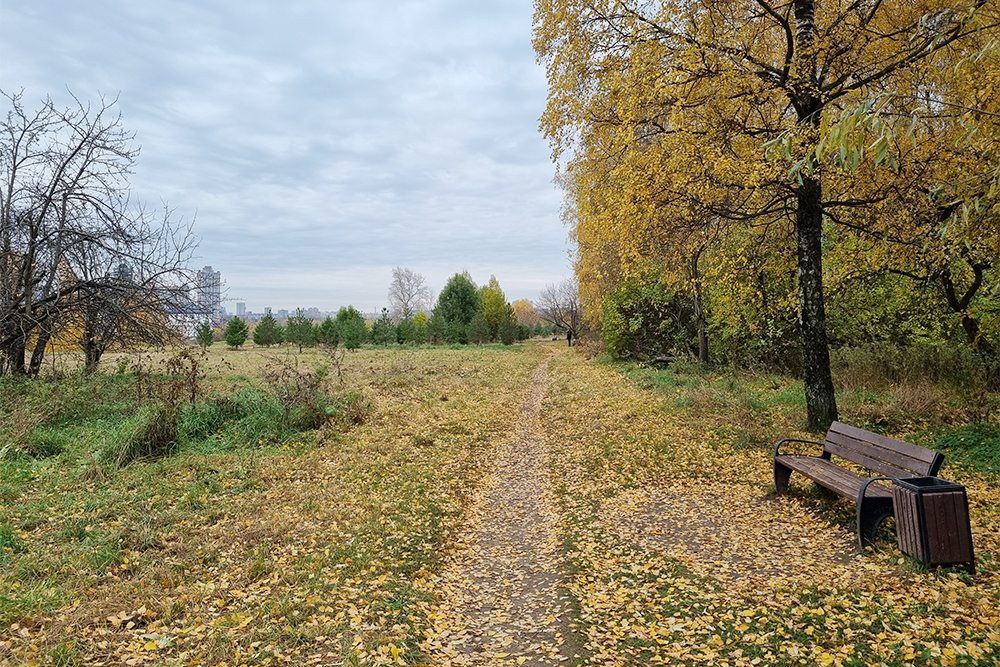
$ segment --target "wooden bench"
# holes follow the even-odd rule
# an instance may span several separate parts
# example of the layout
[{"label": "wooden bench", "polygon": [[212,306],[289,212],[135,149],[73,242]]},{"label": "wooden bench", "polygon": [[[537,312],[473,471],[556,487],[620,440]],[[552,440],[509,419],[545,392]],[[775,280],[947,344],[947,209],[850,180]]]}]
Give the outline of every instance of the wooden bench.
[{"label": "wooden bench", "polygon": [[[943,453],[884,436],[838,422],[833,422],[823,443],[793,439],[784,439],[776,443],[774,453],[774,473],[775,487],[778,494],[786,493],[791,472],[796,471],[840,495],[855,500],[857,504],[857,526],[859,543],[862,547],[873,540],[879,525],[893,514],[891,487],[877,482],[891,478],[905,478],[923,476],[935,476],[944,460]],[[823,452],[818,456],[780,453],[782,445],[791,442],[823,444]],[[876,474],[867,476],[832,462],[832,455],[850,462]]]}]

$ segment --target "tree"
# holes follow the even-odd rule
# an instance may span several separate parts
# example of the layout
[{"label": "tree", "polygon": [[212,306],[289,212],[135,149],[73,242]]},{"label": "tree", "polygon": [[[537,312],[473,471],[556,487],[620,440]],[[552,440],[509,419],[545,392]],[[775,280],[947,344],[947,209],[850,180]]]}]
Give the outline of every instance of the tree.
[{"label": "tree", "polygon": [[387,309],[383,307],[381,315],[373,324],[370,334],[371,340],[373,344],[386,346],[393,340],[394,334],[394,329],[391,318]]},{"label": "tree", "polygon": [[426,312],[420,312],[414,315],[413,322],[413,334],[412,341],[418,344],[426,344],[430,339],[431,334],[429,324],[429,318]]},{"label": "tree", "polygon": [[302,309],[297,309],[295,314],[291,316],[286,320],[285,328],[285,340],[293,345],[297,345],[301,354],[303,346],[311,346],[315,344],[315,326],[311,319],[307,318]]},{"label": "tree", "polygon": [[577,333],[579,329],[581,316],[578,290],[576,281],[572,279],[566,279],[558,285],[548,284],[539,297],[537,309],[538,314],[545,320],[560,328],[571,328]]},{"label": "tree", "polygon": [[[404,319],[395,326],[394,335],[396,342],[401,345],[414,342],[418,342],[416,327],[412,319]],[[423,330],[426,332],[426,325]]]},{"label": "tree", "polygon": [[357,350],[365,341],[367,337],[367,329],[365,321],[362,315],[352,306],[341,307],[336,316],[335,322],[340,335],[340,339],[348,350]]},{"label": "tree", "polygon": [[227,344],[233,349],[237,349],[245,343],[249,334],[249,329],[247,323],[239,317],[233,317],[227,324],[224,330],[224,337]]},{"label": "tree", "polygon": [[467,273],[461,273],[453,276],[446,284],[439,295],[435,313],[439,313],[446,323],[459,325],[463,331],[471,321],[476,312],[481,311],[481,304],[479,294],[475,285]]},{"label": "tree", "polygon": [[529,336],[521,336],[520,327],[525,325],[518,325],[514,312],[513,306],[507,304],[505,313],[498,328],[498,337],[501,343],[508,346],[514,344],[517,340],[526,338]]},{"label": "tree", "polygon": [[197,344],[204,348],[211,346],[214,342],[214,330],[210,321],[205,320],[196,328],[196,340]]},{"label": "tree", "polygon": [[525,298],[518,300],[513,303],[513,308],[515,316],[516,322],[521,325],[525,325],[529,327],[533,327],[543,320],[537,312],[530,300]]},{"label": "tree", "polygon": [[491,338],[489,325],[482,311],[477,311],[467,326],[466,337],[467,342],[478,345],[488,342]]},{"label": "tree", "polygon": [[606,188],[601,191],[626,225],[629,220],[669,221],[673,218],[651,214],[667,203],[694,210],[702,220],[715,216],[763,225],[788,224],[795,246],[801,358],[810,430],[823,429],[838,416],[830,371],[823,282],[824,222],[838,220],[838,213],[893,195],[901,183],[865,183],[880,191],[850,192],[859,182],[819,168],[802,170],[793,179],[769,162],[768,149],[775,141],[793,163],[811,164],[821,132],[831,113],[858,96],[899,85],[919,89],[919,76],[946,52],[977,36],[976,13],[987,0],[861,3],[835,4],[818,11],[816,0],[796,0],[776,7],[763,0],[724,0],[701,4],[610,0],[536,0],[535,48],[548,69],[550,93],[543,124],[559,158],[562,150],[576,151],[566,173],[599,175],[609,171],[590,169],[592,162],[608,155],[624,167],[616,175],[627,180],[647,179],[650,198],[637,197],[631,188]]},{"label": "tree", "polygon": [[431,298],[430,290],[427,286],[424,276],[408,268],[397,267],[392,270],[392,280],[388,294],[392,319],[397,322],[407,319],[412,318],[415,313],[427,308]]},{"label": "tree", "polygon": [[497,278],[491,275],[490,280],[487,285],[482,288],[480,297],[481,299],[483,316],[489,328],[489,339],[494,340],[498,339],[500,326],[508,315],[508,306],[505,295],[500,287]]},{"label": "tree", "polygon": [[[110,345],[159,344],[173,335],[167,313],[185,308],[186,287],[191,277],[186,265],[196,244],[190,228],[175,223],[166,207],[161,218],[129,200],[128,178],[139,155],[131,134],[125,130],[111,100],[92,108],[77,100],[74,108],[60,109],[48,98],[34,114],[24,109],[19,95],[5,95],[11,107],[0,125],[0,367],[0,373],[38,373],[48,344],[57,333],[77,340],[86,353],[90,369]],[[30,343],[30,363],[24,363]]]},{"label": "tree", "polygon": [[331,348],[335,348],[339,345],[340,339],[340,335],[336,323],[329,315],[316,329],[316,339],[319,344]]},{"label": "tree", "polygon": [[268,347],[272,345],[281,343],[283,340],[283,333],[280,326],[272,315],[268,313],[258,322],[253,331],[252,341],[257,345]]}]

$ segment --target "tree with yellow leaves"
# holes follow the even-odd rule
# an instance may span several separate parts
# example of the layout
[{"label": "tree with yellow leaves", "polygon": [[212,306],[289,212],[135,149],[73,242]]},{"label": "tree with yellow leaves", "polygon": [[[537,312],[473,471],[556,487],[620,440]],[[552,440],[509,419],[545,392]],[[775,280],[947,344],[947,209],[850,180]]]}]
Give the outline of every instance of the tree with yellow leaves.
[{"label": "tree with yellow leaves", "polygon": [[[697,2],[617,0],[536,0],[534,46],[549,75],[549,102],[541,123],[559,161],[568,155],[566,174],[584,191],[598,190],[606,205],[602,223],[633,230],[635,238],[646,239],[651,224],[672,228],[679,218],[687,225],[717,218],[769,227],[785,225],[794,241],[801,357],[810,430],[823,429],[838,416],[829,361],[823,281],[824,226],[836,213],[884,200],[895,184],[866,181],[864,197],[857,197],[857,180],[841,173],[832,179],[815,157],[822,130],[832,116],[877,91],[900,87],[924,66],[978,38],[983,30],[995,30],[995,23],[979,21],[979,11],[988,0],[902,2],[819,2],[799,0],[773,5],[765,0],[717,0]],[[811,166],[792,175],[773,156],[775,146],[786,159]],[[642,242],[616,247],[620,257],[643,256]],[[630,236],[621,232],[605,235],[620,241]]]}]

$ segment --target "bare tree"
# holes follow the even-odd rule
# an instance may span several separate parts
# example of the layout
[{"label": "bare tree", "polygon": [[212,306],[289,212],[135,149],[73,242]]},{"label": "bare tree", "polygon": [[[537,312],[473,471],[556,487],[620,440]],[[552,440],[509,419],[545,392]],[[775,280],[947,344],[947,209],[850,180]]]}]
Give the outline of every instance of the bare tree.
[{"label": "bare tree", "polygon": [[392,280],[388,294],[391,315],[396,322],[412,317],[417,312],[427,308],[432,296],[423,275],[408,268],[397,267],[392,270]]},{"label": "bare tree", "polygon": [[[12,106],[0,124],[0,373],[38,373],[47,345],[55,335],[77,338],[94,363],[111,342],[158,342],[167,331],[167,306],[181,301],[190,278],[186,266],[196,243],[190,227],[173,223],[168,209],[156,217],[130,201],[128,179],[139,155],[131,134],[124,129],[114,101],[103,100],[96,110],[76,100],[76,106],[63,110],[47,99],[35,114],[25,111],[19,95],[4,95]],[[31,361],[25,366],[25,353],[31,351]]]},{"label": "bare tree", "polygon": [[543,290],[536,305],[536,311],[547,321],[558,327],[568,327],[577,333],[580,322],[581,311],[578,286],[575,279],[566,279],[558,285],[550,284]]}]

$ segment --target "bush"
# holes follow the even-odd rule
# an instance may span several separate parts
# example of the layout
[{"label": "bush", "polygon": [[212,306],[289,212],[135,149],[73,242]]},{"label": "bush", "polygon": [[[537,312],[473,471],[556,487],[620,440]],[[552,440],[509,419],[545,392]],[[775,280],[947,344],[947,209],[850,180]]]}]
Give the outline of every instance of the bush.
[{"label": "bush", "polygon": [[645,279],[634,278],[625,281],[605,298],[602,326],[602,336],[609,354],[617,358],[632,358],[644,360],[676,351],[690,353],[696,349],[697,332],[695,327],[694,312],[689,299],[674,292],[656,278]]}]

